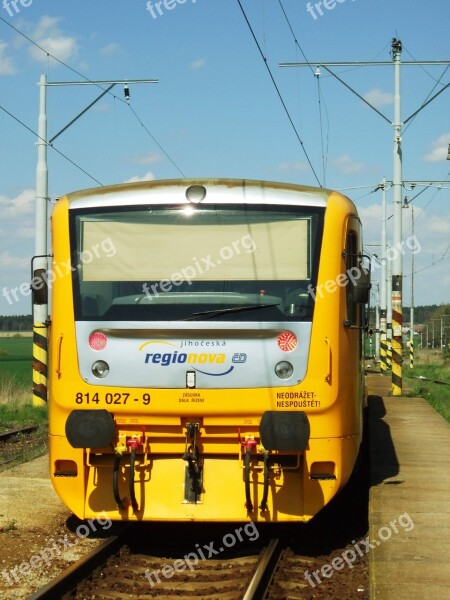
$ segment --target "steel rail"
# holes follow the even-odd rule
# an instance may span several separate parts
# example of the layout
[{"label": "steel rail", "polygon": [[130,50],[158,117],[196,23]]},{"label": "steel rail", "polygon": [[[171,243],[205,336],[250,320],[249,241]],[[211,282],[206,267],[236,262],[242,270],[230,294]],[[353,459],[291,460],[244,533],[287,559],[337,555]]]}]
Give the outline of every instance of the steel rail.
[{"label": "steel rail", "polygon": [[124,541],[122,536],[120,535],[108,538],[88,554],[72,565],[58,576],[54,579],[31,595],[27,600],[60,600],[66,594],[70,593],[77,585],[90,576],[95,569],[104,565],[108,558],[118,552]]},{"label": "steel rail", "polygon": [[281,554],[281,544],[279,539],[272,539],[260,558],[257,568],[242,600],[263,600],[265,596]]},{"label": "steel rail", "polygon": [[8,431],[0,434],[0,442],[8,440],[10,438],[20,434],[26,434],[31,433],[37,430],[39,426],[37,425],[33,425],[35,426],[30,426],[23,428],[15,430]]}]

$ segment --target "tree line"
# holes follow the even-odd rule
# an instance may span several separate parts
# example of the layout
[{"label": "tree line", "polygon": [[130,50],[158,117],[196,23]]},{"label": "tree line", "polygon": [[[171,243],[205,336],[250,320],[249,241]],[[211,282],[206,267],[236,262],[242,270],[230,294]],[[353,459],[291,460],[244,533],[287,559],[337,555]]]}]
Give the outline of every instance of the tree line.
[{"label": "tree line", "polygon": [[32,315],[15,315],[13,316],[0,316],[0,331],[4,332],[27,331],[32,331]]}]

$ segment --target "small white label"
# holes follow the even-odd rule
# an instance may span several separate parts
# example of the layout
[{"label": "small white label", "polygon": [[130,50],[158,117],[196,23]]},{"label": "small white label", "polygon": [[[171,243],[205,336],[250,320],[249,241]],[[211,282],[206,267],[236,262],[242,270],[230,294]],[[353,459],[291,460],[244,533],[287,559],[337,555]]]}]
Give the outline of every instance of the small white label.
[{"label": "small white label", "polygon": [[190,389],[195,388],[196,386],[196,375],[195,371],[188,371],[186,374],[186,387]]}]

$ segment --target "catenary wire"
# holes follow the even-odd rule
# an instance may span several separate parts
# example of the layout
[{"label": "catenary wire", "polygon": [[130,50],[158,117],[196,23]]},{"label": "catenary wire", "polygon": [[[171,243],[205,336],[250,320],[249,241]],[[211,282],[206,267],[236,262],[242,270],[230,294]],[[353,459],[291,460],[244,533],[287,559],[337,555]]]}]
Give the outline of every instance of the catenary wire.
[{"label": "catenary wire", "polygon": [[[326,186],[326,161],[324,145],[323,119],[322,116],[321,92],[320,83],[320,75],[317,75],[317,86],[318,104],[319,118],[320,126],[321,144],[322,164],[323,174],[323,178],[324,186]],[[328,143],[328,135],[327,137],[327,145]]]},{"label": "catenary wire", "polygon": [[[418,66],[434,81],[438,84],[439,84],[441,78],[437,79],[422,65],[419,64]],[[412,55],[412,54],[405,45],[406,44],[402,44],[402,47],[409,56],[416,62],[420,62],[416,57]],[[449,69],[447,65],[446,70]]]},{"label": "catenary wire", "polygon": [[[104,91],[106,89],[100,84],[96,83],[83,74],[79,71],[49,52],[27,35],[16,27],[0,16],[0,20],[17,33],[26,39],[30,43],[60,64],[79,76],[86,81]],[[180,169],[175,164],[168,153],[163,148],[161,144],[154,137],[146,126],[145,126],[135,110],[132,110],[134,116],[151,138],[163,152],[164,154],[176,168],[181,173]],[[122,102],[128,104],[126,101],[110,91],[109,93],[113,98]]]},{"label": "catenary wire", "polygon": [[294,31],[288,16],[283,5],[282,0],[278,0],[279,4],[292,35],[295,43],[298,48],[300,51],[303,57],[309,66],[310,70],[314,75],[314,69],[305,54],[297,39],[296,35]]},{"label": "catenary wire", "polygon": [[444,260],[447,256],[448,253],[450,249],[450,242],[447,246],[447,247],[441,256],[436,260],[435,260],[430,264],[420,269],[414,271],[414,275],[428,269],[438,264]]},{"label": "catenary wire", "polygon": [[[415,220],[415,223],[420,220],[425,213],[426,208],[428,207],[435,198],[438,193],[444,188],[442,187],[438,187],[434,192],[430,199],[427,203],[423,208],[421,213],[419,214]],[[410,202],[415,199],[418,195],[430,187],[430,185],[427,185],[424,189],[415,196]],[[449,170],[445,178],[444,182],[447,182],[450,175],[450,170]],[[412,226],[410,226],[406,233],[410,231],[411,227]]]},{"label": "catenary wire", "polygon": [[62,152],[52,145],[47,143],[48,142],[41,137],[31,128],[27,125],[0,104],[0,109],[12,118],[18,123],[26,129],[33,134],[40,140],[45,142],[47,146],[53,149],[57,153],[74,166],[98,184],[103,187],[103,184],[98,180],[79,165]]},{"label": "catenary wire", "polygon": [[[324,185],[326,185],[326,166],[328,158],[329,132],[329,119],[328,112],[325,100],[321,90],[319,74],[318,76],[299,43],[290,20],[284,7],[282,0],[278,0],[280,7],[293,38],[296,46],[300,51],[303,57],[307,63],[313,75],[317,76],[318,90],[319,117],[320,119],[321,142],[322,154],[322,164]],[[326,135],[327,141],[326,148],[326,152],[324,152],[324,141],[322,115],[322,103],[327,119],[327,131]]]},{"label": "catenary wire", "polygon": [[292,118],[282,96],[268,63],[267,59],[264,54],[258,41],[240,0],[236,0],[239,6],[249,29],[255,43],[262,58],[269,75],[286,114],[304,153],[310,167],[319,186],[323,187],[312,164],[303,142],[296,128]]},{"label": "catenary wire", "polygon": [[160,149],[168,159],[171,163],[178,171],[183,177],[187,177],[174,161],[171,157],[164,149],[156,139],[151,133],[138,115],[133,107],[129,104],[130,109],[133,114],[140,124],[148,134],[154,142]]},{"label": "catenary wire", "polygon": [[[449,68],[450,65],[447,65],[440,77],[439,80],[437,80],[435,84],[423,102],[419,109],[420,110],[425,107],[426,104],[428,100],[431,96],[436,88],[441,82],[441,80],[444,76]],[[413,122],[418,113],[418,111],[416,111],[415,115],[411,118],[409,122],[403,130],[403,135],[409,127]]]}]

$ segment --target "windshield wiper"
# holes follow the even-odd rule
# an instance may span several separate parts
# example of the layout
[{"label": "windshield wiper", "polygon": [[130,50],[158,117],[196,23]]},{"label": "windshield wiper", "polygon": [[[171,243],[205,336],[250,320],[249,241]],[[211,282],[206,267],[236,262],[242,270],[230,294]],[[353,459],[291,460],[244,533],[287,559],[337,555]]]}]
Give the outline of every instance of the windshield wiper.
[{"label": "windshield wiper", "polygon": [[204,318],[212,318],[216,316],[220,316],[224,314],[255,310],[266,308],[279,306],[279,303],[273,303],[269,304],[261,304],[245,306],[236,306],[228,308],[215,310],[205,311],[193,313],[192,316],[182,320],[186,321],[191,320],[198,320]]}]

